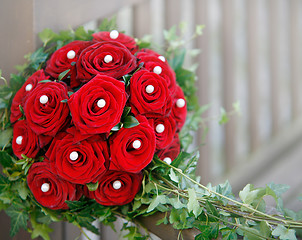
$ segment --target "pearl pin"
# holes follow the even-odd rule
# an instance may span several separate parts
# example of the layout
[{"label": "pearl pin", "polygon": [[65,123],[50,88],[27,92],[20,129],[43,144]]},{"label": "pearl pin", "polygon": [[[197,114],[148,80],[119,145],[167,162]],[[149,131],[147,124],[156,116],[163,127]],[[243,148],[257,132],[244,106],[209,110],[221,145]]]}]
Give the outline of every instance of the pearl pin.
[{"label": "pearl pin", "polygon": [[168,164],[171,164],[172,162],[172,161],[170,157],[166,157],[162,160]]},{"label": "pearl pin", "polygon": [[50,189],[50,184],[48,183],[43,183],[41,186],[41,191],[44,192],[44,193],[49,191]]},{"label": "pearl pin", "polygon": [[16,139],[16,143],[19,145],[23,144],[22,143],[23,137],[22,136],[18,136]]},{"label": "pearl pin", "polygon": [[25,88],[25,89],[27,92],[32,90],[33,86],[32,84],[27,84]]},{"label": "pearl pin", "polygon": [[181,98],[177,100],[176,103],[177,107],[179,108],[183,108],[185,105],[185,100]]},{"label": "pearl pin", "polygon": [[47,95],[42,95],[39,100],[41,104],[46,104],[48,101],[49,100]]},{"label": "pearl pin", "polygon": [[72,152],[71,152],[69,156],[70,160],[74,161],[78,159],[79,155],[78,152],[74,151]]},{"label": "pearl pin", "polygon": [[113,59],[114,58],[110,55],[106,55],[104,58],[104,62],[107,63],[111,62]]},{"label": "pearl pin", "polygon": [[97,105],[99,108],[103,108],[106,104],[106,101],[103,99],[99,99],[97,103]]},{"label": "pearl pin", "polygon": [[166,127],[162,124],[158,124],[156,127],[156,131],[157,133],[161,133],[164,132],[165,128]]},{"label": "pearl pin", "polygon": [[166,60],[164,56],[158,56],[159,59],[163,62],[167,61]]},{"label": "pearl pin", "polygon": [[151,94],[154,90],[154,86],[152,85],[148,85],[146,88],[146,92],[149,94]]},{"label": "pearl pin", "polygon": [[109,35],[111,39],[117,39],[119,35],[119,32],[117,30],[113,30],[109,33],[111,34]]},{"label": "pearl pin", "polygon": [[120,189],[122,185],[121,181],[117,180],[113,182],[113,188],[116,190]]},{"label": "pearl pin", "polygon": [[153,72],[157,74],[161,74],[162,72],[162,68],[159,66],[155,66],[153,70]]},{"label": "pearl pin", "polygon": [[139,149],[141,146],[141,141],[139,140],[135,140],[132,144],[133,148],[135,149]]},{"label": "pearl pin", "polygon": [[75,58],[76,54],[75,51],[71,50],[67,53],[67,58],[70,59],[71,59]]}]

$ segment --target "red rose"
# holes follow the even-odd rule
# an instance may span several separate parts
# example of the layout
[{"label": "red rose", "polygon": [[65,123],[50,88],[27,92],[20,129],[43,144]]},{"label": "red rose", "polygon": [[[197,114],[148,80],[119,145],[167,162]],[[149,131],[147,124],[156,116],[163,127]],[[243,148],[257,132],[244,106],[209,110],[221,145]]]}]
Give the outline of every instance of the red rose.
[{"label": "red rose", "polygon": [[119,123],[127,99],[125,89],[124,82],[120,81],[108,76],[102,75],[98,75],[89,82],[81,87],[78,91],[71,95],[70,99],[68,101],[74,124],[82,134],[92,134],[109,133],[114,126]]},{"label": "red rose", "polygon": [[173,139],[176,132],[176,125],[175,121],[171,115],[168,117],[159,118],[151,119],[153,118],[148,119],[151,126],[153,126],[155,131],[156,139],[156,149],[159,150],[163,149],[170,145]]},{"label": "red rose", "polygon": [[24,111],[28,125],[37,135],[43,135],[50,136],[54,137],[58,131],[59,131],[69,123],[69,111],[68,104],[61,101],[68,99],[67,87],[65,83],[61,82],[48,82],[44,83],[39,83],[36,87],[27,98]]},{"label": "red rose", "polygon": [[135,54],[137,52],[138,48],[134,39],[126,34],[120,33],[118,31],[114,30],[110,32],[106,31],[105,31],[92,34],[93,38],[93,41],[116,41],[126,46],[132,54]]},{"label": "red rose", "polygon": [[37,154],[38,153],[40,148],[38,146],[38,137],[28,126],[26,120],[20,120],[15,123],[13,129],[13,138],[12,145],[13,151],[16,156],[21,159],[22,158],[22,154],[26,155],[29,158],[34,158]]},{"label": "red rose", "polygon": [[187,106],[184,94],[181,88],[177,84],[173,101],[173,105],[171,114],[174,119],[176,121],[176,125],[177,131],[178,133],[182,128],[185,122],[187,114]]},{"label": "red rose", "polygon": [[180,143],[178,134],[176,134],[171,144],[166,147],[166,148],[161,150],[157,153],[159,158],[164,161],[170,164],[172,161],[176,159],[180,152]]},{"label": "red rose", "polygon": [[95,191],[89,191],[86,188],[85,194],[90,198],[95,199],[99,203],[106,206],[119,205],[124,205],[132,201],[139,190],[140,190],[142,178],[142,174],[136,174],[118,171],[108,171],[98,179],[99,183],[98,189]]},{"label": "red rose", "polygon": [[82,50],[92,44],[92,42],[84,41],[74,41],[62,47],[53,53],[51,57],[47,62],[45,72],[54,78],[54,79],[58,79],[59,75],[63,72],[69,69],[71,70],[68,73],[64,78],[66,78],[70,75],[70,84],[72,88],[80,85],[80,82],[75,81],[76,74],[76,70],[75,65],[72,65],[72,62],[76,62]]},{"label": "red rose", "polygon": [[27,178],[27,183],[36,200],[43,206],[52,209],[68,209],[68,205],[64,202],[67,200],[71,201],[75,201],[79,199],[82,193],[76,190],[80,188],[73,184],[68,182],[57,177],[57,175],[53,174],[51,170],[47,161],[42,162],[37,162],[32,165],[29,170]]},{"label": "red rose", "polygon": [[146,70],[140,70],[134,74],[130,80],[130,96],[129,103],[132,108],[132,112],[136,115],[141,114],[150,117],[165,116],[169,114],[171,110],[172,106],[172,100],[171,95],[166,82],[162,77],[155,73],[150,72]]},{"label": "red rose", "polygon": [[99,74],[103,74],[118,79],[127,74],[131,72],[135,69],[137,65],[136,58],[123,44],[116,42],[98,42],[88,47],[82,51],[80,55],[76,65],[77,69],[77,78],[79,81],[86,82],[95,76]]},{"label": "red rose", "polygon": [[151,162],[153,158],[155,151],[155,136],[153,128],[149,124],[147,120],[144,116],[137,116],[137,120],[139,121],[140,125],[130,128],[122,128],[117,132],[111,135],[109,140],[111,155],[110,170],[118,170],[130,172],[135,173],[139,172]]},{"label": "red rose", "polygon": [[31,75],[26,81],[16,94],[12,102],[10,120],[12,124],[22,117],[22,113],[21,113],[19,105],[23,108],[26,100],[27,95],[35,88],[39,81],[49,79],[49,77],[46,77],[43,70],[38,70],[38,71]]},{"label": "red rose", "polygon": [[165,79],[167,83],[169,89],[172,95],[175,91],[176,83],[176,77],[175,73],[168,63],[166,59],[153,51],[150,50],[148,51],[143,50],[143,51],[138,52],[137,57],[139,60],[139,64],[144,62],[144,68],[152,72],[154,72]]},{"label": "red rose", "polygon": [[99,175],[103,174],[106,169],[105,166],[105,161],[109,161],[109,151],[106,140],[101,139],[100,135],[95,135],[87,139],[80,142],[74,142],[74,135],[69,133],[61,132],[55,138],[46,153],[46,157],[49,159],[53,172],[57,174],[62,178],[70,182],[80,184],[84,184],[92,182],[95,182],[95,180]]}]

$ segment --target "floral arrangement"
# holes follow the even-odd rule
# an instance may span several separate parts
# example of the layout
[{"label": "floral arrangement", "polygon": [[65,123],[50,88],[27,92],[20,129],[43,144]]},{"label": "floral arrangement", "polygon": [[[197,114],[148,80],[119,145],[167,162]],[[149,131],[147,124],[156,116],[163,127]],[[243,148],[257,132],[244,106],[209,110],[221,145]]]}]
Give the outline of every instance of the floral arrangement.
[{"label": "floral arrangement", "polygon": [[[159,212],[164,214],[157,224],[170,224],[179,231],[180,238],[182,230],[196,228],[199,232],[194,239],[214,239],[220,236],[224,239],[236,239],[240,235],[247,239],[296,239],[295,230],[301,227],[300,214],[283,208],[281,196],[285,186],[273,184],[257,189],[248,184],[239,194],[240,200],[235,198],[228,182],[215,187],[201,185],[195,175],[198,152],[188,153],[187,150],[192,141],[191,131],[196,131],[202,119],[201,114],[208,108],[198,106],[194,83],[196,79],[194,71],[183,68],[185,53],[182,40],[177,36],[175,27],[165,33],[167,48],[156,52],[145,39],[135,39],[117,30],[114,21],[105,20],[97,31],[85,31],[83,27],[58,33],[46,29],[39,35],[45,45],[26,57],[29,61],[23,66],[18,66],[19,74],[11,75],[10,84],[1,85],[0,99],[1,121],[1,145],[0,160],[4,174],[0,176],[0,206],[11,218],[11,237],[23,228],[31,233],[32,239],[41,236],[47,240],[51,231],[48,225],[54,221],[68,221],[79,227],[84,235],[83,228],[99,233],[92,223],[97,220],[110,226],[119,217],[126,219],[123,229],[129,239],[149,239],[148,232],[140,231],[138,217],[145,217]],[[268,194],[276,200],[278,213],[272,215],[266,214],[264,198]],[[202,26],[197,26],[195,36],[202,34]],[[227,118],[225,111],[221,121]]]}]

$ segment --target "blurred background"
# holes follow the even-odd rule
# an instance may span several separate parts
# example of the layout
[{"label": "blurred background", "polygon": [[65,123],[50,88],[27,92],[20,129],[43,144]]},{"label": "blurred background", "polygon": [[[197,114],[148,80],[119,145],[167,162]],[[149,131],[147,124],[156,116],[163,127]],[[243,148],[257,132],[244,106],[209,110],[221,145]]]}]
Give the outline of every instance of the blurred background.
[{"label": "blurred background", "polygon": [[[198,61],[199,66],[197,70],[198,80],[196,84],[201,105],[210,104],[210,108],[204,115],[208,129],[207,137],[203,138],[203,129],[196,135],[196,145],[200,146],[201,157],[198,170],[202,183],[221,183],[228,179],[236,193],[249,182],[259,187],[271,182],[290,185],[290,189],[284,196],[285,207],[300,211],[302,204],[297,199],[300,195],[302,187],[301,161],[302,157],[302,87],[301,75],[302,67],[302,1],[298,0],[124,0],[86,0],[42,0],[0,0],[0,33],[0,67],[3,71],[3,75],[8,79],[10,73],[16,72],[12,66],[24,63],[24,55],[42,45],[36,34],[47,27],[57,31],[71,27],[73,28],[84,24],[87,29],[96,28],[102,19],[116,16],[119,29],[132,36],[141,37],[147,34],[152,36],[153,40],[160,45],[164,43],[162,31],[182,22],[187,23],[187,37],[191,36],[195,30],[196,24],[205,24],[203,35],[186,45],[188,49],[199,48],[202,52],[197,58],[187,60],[187,67]],[[218,123],[221,107],[231,112],[234,103],[240,101],[241,114],[231,116],[229,122],[222,126]],[[69,239],[70,233],[69,226],[63,224],[57,227],[61,229],[60,236],[55,236],[58,240]]]}]

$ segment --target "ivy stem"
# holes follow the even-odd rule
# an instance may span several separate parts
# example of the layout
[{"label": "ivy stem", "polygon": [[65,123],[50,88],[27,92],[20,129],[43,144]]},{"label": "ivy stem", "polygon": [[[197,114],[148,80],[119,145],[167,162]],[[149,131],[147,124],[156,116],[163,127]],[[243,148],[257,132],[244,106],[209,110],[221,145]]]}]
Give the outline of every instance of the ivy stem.
[{"label": "ivy stem", "polygon": [[173,169],[179,173],[179,174],[198,186],[212,194],[213,194],[225,199],[238,205],[246,208],[250,210],[254,213],[256,213],[263,216],[276,221],[281,222],[287,225],[288,225],[288,222],[286,220],[275,217],[262,212],[258,210],[253,208],[246,204],[244,204],[236,200],[230,198],[214,191],[201,184],[188,176],[182,172],[182,170],[173,166],[174,165],[167,164],[166,162],[162,161],[161,162],[161,163]]}]

